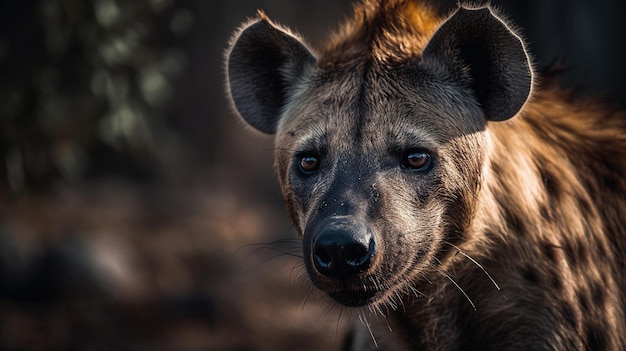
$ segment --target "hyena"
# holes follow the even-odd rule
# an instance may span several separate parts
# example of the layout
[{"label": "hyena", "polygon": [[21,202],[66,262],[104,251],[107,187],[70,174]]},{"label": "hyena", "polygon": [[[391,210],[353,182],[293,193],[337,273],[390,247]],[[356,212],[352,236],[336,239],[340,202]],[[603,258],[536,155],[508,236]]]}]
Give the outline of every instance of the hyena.
[{"label": "hyena", "polygon": [[227,57],[228,86],[233,105],[244,120],[259,131],[275,135],[275,167],[289,214],[303,242],[303,258],[310,281],[335,302],[361,318],[350,337],[352,350],[626,350],[626,178],[626,114],[589,99],[581,99],[536,76],[523,39],[507,20],[490,6],[461,5],[449,16],[441,17],[428,4],[405,0],[366,0],[355,6],[354,15],[319,50],[313,50],[298,35],[272,21],[264,14],[242,26],[235,36]]}]

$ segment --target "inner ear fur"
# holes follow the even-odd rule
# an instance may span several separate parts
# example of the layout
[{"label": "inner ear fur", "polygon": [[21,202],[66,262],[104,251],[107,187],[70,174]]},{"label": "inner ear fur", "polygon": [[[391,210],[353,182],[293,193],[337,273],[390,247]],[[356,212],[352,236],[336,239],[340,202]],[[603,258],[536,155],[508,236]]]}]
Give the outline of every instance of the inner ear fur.
[{"label": "inner ear fur", "polygon": [[265,133],[272,134],[276,132],[280,116],[288,98],[290,91],[305,72],[307,68],[316,62],[315,57],[307,47],[302,40],[287,30],[272,23],[261,11],[258,20],[250,23],[242,28],[236,37],[227,56],[227,73],[230,96],[235,107],[243,119],[255,128]]},{"label": "inner ear fur", "polygon": [[490,7],[472,8],[460,7],[435,33],[424,50],[422,60],[424,65],[440,67],[443,65],[444,69],[470,88],[483,110],[486,120],[501,121],[509,119],[518,113],[530,96],[533,82],[533,74],[530,60],[523,41],[504,20],[497,16]]}]

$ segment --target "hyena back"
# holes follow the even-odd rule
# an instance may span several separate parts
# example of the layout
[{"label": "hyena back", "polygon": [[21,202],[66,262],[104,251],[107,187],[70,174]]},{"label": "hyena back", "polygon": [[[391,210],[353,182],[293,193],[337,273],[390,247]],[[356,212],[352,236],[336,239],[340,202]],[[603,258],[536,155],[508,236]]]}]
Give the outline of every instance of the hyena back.
[{"label": "hyena back", "polygon": [[304,262],[312,283],[335,301],[362,316],[372,335],[359,326],[352,337],[352,349],[427,350],[475,349],[480,350],[617,350],[626,348],[626,274],[626,225],[623,218],[626,210],[626,115],[593,102],[580,100],[549,85],[538,86],[523,40],[492,7],[460,6],[451,16],[441,18],[426,4],[402,0],[365,0],[322,49],[314,51],[297,35],[271,21],[263,14],[238,30],[227,58],[228,85],[235,109],[253,128],[276,136],[275,165],[288,212],[303,241]]}]

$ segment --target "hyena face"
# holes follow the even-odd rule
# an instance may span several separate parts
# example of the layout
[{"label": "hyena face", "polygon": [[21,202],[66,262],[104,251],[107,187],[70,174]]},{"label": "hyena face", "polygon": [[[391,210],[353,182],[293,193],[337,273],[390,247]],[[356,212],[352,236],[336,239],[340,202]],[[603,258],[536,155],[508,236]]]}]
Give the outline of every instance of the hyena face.
[{"label": "hyena face", "polygon": [[[484,120],[480,111],[461,91],[441,95],[432,93],[433,89],[444,91],[448,85],[443,81],[424,78],[425,72],[382,66],[364,74],[358,70],[329,79],[324,71],[315,71],[299,89],[301,95],[292,101],[284,115],[276,140],[277,170],[292,218],[304,239],[304,257],[309,274],[315,284],[341,303],[348,305],[361,305],[376,301],[404,286],[419,274],[426,274],[444,241],[457,241],[462,235],[462,230],[446,226],[472,213],[470,200],[477,190],[483,154],[474,151],[484,149]],[[425,106],[437,106],[438,95],[448,100],[439,102],[454,109],[431,109]],[[431,90],[419,89],[414,80],[421,78]],[[362,86],[377,87],[363,91]]]},{"label": "hyena face", "polygon": [[454,245],[465,239],[473,213],[488,143],[485,127],[488,120],[503,120],[512,117],[523,105],[530,91],[531,72],[522,43],[489,9],[461,9],[437,29],[437,23],[418,29],[404,17],[415,17],[409,2],[394,6],[369,7],[355,22],[363,22],[353,34],[345,34],[319,55],[314,55],[299,38],[272,23],[262,14],[259,20],[245,26],[239,33],[229,54],[228,71],[231,95],[235,106],[244,119],[261,131],[276,134],[276,167],[288,211],[303,239],[304,260],[312,282],[338,302],[350,306],[376,304],[402,293],[413,293],[414,286],[437,271]]}]

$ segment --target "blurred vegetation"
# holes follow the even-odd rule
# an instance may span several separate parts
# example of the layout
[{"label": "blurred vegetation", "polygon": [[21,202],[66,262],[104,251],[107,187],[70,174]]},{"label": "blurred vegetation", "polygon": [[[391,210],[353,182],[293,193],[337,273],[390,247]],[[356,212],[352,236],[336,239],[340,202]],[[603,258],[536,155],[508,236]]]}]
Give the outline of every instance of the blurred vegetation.
[{"label": "blurred vegetation", "polygon": [[10,193],[21,194],[45,191],[57,181],[72,184],[113,175],[132,180],[148,181],[189,166],[210,167],[232,154],[220,148],[229,142],[235,150],[242,140],[232,138],[232,127],[237,125],[225,98],[222,70],[223,53],[233,30],[246,18],[255,14],[257,8],[265,8],[280,17],[333,14],[328,23],[316,22],[313,16],[302,22],[302,29],[314,29],[311,37],[320,39],[329,24],[348,10],[348,1],[297,4],[288,1],[258,2],[143,0],[32,0],[0,3],[0,182]]},{"label": "blurred vegetation", "polygon": [[74,1],[41,0],[20,2],[3,2],[0,8],[0,74],[2,81],[0,88],[0,152],[3,158],[2,171],[7,184],[13,192],[44,187],[57,178],[77,180],[112,172],[121,172],[134,177],[149,177],[169,154],[160,152],[175,147],[176,139],[168,124],[167,109],[177,82],[187,65],[187,55],[177,45],[178,37],[186,34],[194,24],[194,16],[189,10],[173,5],[173,1],[163,0],[116,1],[112,0]]}]

